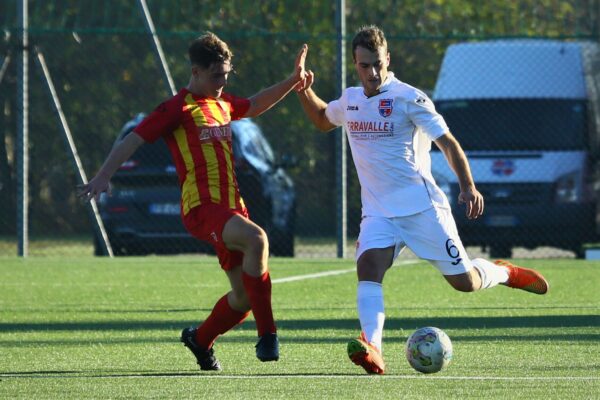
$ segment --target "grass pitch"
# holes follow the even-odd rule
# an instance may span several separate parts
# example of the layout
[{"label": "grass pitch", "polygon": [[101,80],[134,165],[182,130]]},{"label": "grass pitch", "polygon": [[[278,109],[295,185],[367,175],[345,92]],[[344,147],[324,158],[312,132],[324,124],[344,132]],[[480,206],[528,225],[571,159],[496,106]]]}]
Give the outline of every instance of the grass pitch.
[{"label": "grass pitch", "polygon": [[[573,260],[529,260],[522,263],[542,270],[552,286],[548,295],[541,296],[502,287],[471,294],[455,292],[431,265],[423,262],[396,266],[388,272],[384,287],[387,317],[383,348],[388,370],[384,376],[368,376],[346,358],[346,343],[360,332],[355,309],[356,280],[352,261],[271,259],[273,302],[281,343],[281,361],[261,364],[254,355],[256,334],[252,318],[219,339],[214,348],[225,370],[220,373],[199,372],[192,354],[178,341],[181,329],[205,319],[216,300],[227,291],[228,283],[213,257],[85,258],[0,258],[0,398],[39,398],[82,399],[88,398],[327,399],[431,399],[435,398],[538,399],[600,399],[600,262]],[[446,331],[454,344],[454,359],[447,369],[432,375],[422,375],[411,369],[404,357],[404,343],[414,329],[424,326],[436,326]],[[285,279],[328,271],[340,273],[295,280]]]}]

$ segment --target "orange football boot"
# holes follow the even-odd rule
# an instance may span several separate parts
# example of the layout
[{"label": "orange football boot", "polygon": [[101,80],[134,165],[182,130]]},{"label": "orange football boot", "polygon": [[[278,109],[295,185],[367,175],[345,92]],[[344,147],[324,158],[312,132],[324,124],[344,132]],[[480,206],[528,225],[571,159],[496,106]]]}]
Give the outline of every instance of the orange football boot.
[{"label": "orange football boot", "polygon": [[352,362],[357,365],[362,367],[368,374],[377,374],[384,375],[385,364],[380,351],[377,347],[372,344],[367,342],[364,332],[361,332],[360,338],[351,340],[348,344],[347,349],[348,355]]},{"label": "orange football boot", "polygon": [[537,294],[545,294],[549,289],[549,285],[545,278],[538,272],[532,269],[517,266],[507,261],[501,260],[496,260],[495,264],[500,266],[507,267],[509,278],[505,285],[512,288],[520,289]]}]

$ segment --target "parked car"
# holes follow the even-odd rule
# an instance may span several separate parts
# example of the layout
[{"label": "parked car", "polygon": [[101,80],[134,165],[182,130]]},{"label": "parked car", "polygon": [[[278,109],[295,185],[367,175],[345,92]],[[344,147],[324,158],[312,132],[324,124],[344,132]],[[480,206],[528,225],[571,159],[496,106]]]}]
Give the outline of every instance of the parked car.
[{"label": "parked car", "polygon": [[[446,52],[433,95],[435,104],[464,148],[470,161],[475,181],[486,201],[484,219],[472,221],[466,218],[463,211],[456,210],[456,220],[464,245],[490,246],[491,257],[510,257],[513,247],[551,246],[573,251],[579,257],[583,257],[583,244],[597,240],[597,198],[594,194],[594,184],[600,176],[600,45],[590,42],[565,42],[549,40],[495,40],[451,45]],[[445,188],[450,200],[456,199],[459,191],[457,180],[440,152],[432,152],[432,171],[440,187]]]},{"label": "parked car", "polygon": [[[129,160],[124,163],[112,178],[112,196],[102,194],[99,203],[99,210],[114,253],[118,255],[135,255],[153,253],[214,252],[208,243],[201,242],[188,234],[183,225],[180,214],[180,191],[175,167],[166,144],[162,139],[154,143],[142,145]],[[284,169],[290,162],[277,163],[272,149],[258,126],[248,118],[231,122],[233,134],[233,148],[236,174],[240,191],[253,221],[265,229],[269,237],[271,254],[290,257],[294,256],[294,233],[296,202],[294,184]],[[120,141],[142,121],[145,115],[140,114],[124,125],[116,140]],[[95,237],[95,254],[103,254],[100,238]]]}]

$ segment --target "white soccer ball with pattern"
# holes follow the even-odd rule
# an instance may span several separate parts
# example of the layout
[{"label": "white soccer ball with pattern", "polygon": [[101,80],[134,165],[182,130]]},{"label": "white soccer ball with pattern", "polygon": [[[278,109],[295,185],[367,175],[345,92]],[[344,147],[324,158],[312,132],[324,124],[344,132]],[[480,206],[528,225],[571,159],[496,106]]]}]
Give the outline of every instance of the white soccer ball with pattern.
[{"label": "white soccer ball with pattern", "polygon": [[451,341],[447,334],[439,328],[433,327],[423,327],[415,331],[408,339],[406,345],[406,356],[409,363],[415,370],[424,373],[434,373],[440,371],[450,363],[453,355],[453,350]]}]

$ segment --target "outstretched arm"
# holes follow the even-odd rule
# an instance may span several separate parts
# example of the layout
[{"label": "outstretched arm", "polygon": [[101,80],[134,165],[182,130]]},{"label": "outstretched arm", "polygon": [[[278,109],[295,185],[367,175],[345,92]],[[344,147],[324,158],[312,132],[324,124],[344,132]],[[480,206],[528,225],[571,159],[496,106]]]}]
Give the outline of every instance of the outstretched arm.
[{"label": "outstretched arm", "polygon": [[319,130],[326,132],[335,128],[337,126],[330,122],[325,113],[327,105],[320,97],[318,97],[311,87],[314,80],[314,73],[311,71],[307,71],[306,78],[297,89],[298,96],[304,111],[308,117]]},{"label": "outstretched arm", "polygon": [[466,204],[466,216],[470,219],[475,219],[483,214],[484,206],[484,201],[483,197],[476,188],[471,172],[466,155],[458,142],[450,132],[448,132],[435,140],[436,145],[440,148],[452,169],[455,173],[458,179],[460,188],[460,193],[458,199],[459,204]]},{"label": "outstretched arm", "polygon": [[261,91],[250,98],[250,107],[245,116],[248,117],[255,117],[260,115],[282,100],[295,86],[305,78],[305,60],[308,48],[308,47],[305,43],[298,53],[295,62],[294,72],[286,79],[268,88]]},{"label": "outstretched arm", "polygon": [[86,184],[77,186],[78,190],[77,196],[83,200],[88,201],[95,197],[97,201],[101,192],[110,192],[109,182],[112,176],[122,164],[134,153],[137,148],[145,142],[137,133],[133,132],[129,134],[115,146],[113,147],[104,163],[96,175]]}]

